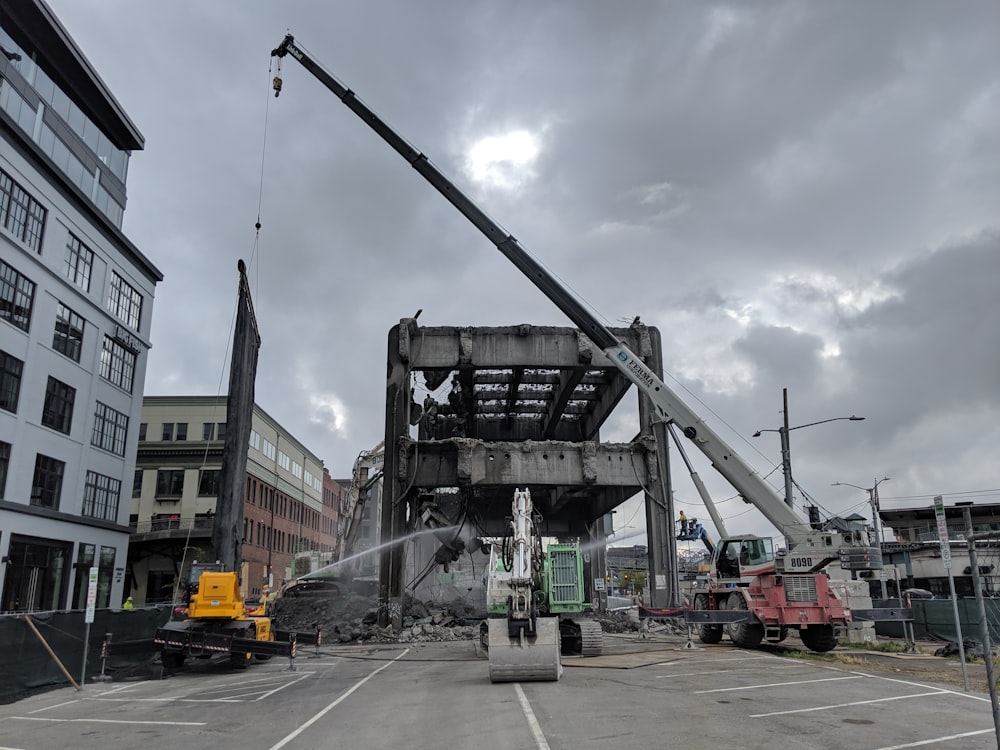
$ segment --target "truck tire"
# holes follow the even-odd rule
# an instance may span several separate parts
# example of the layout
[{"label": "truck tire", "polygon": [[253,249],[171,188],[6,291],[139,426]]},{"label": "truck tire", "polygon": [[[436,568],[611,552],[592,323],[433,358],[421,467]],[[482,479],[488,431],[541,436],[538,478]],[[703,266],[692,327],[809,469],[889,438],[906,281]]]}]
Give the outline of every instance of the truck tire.
[{"label": "truck tire", "polygon": [[807,628],[803,628],[799,631],[800,637],[804,645],[810,650],[821,653],[833,650],[838,644],[838,640],[833,626],[827,625],[815,625]]},{"label": "truck tire", "polygon": [[[750,622],[734,623],[727,624],[727,632],[734,645],[740,648],[754,649],[759,646],[764,636],[764,626],[753,616]],[[748,609],[745,599],[741,593],[732,593],[727,601],[728,609],[735,611]]]},{"label": "truck tire", "polygon": [[[723,626],[718,624],[704,624],[699,626],[698,633],[700,641],[706,644],[716,644],[722,641],[723,633]],[[709,604],[707,595],[703,594],[695,595],[694,604],[694,610],[709,610]]]}]

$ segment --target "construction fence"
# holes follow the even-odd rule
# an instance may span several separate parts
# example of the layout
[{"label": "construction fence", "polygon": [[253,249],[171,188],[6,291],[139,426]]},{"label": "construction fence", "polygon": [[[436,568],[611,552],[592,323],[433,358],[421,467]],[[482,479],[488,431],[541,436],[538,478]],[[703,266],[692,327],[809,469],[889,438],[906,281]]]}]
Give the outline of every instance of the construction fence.
[{"label": "construction fence", "polygon": [[[959,638],[955,615],[955,604],[951,598],[939,599],[912,600],[913,636],[916,640],[950,642],[957,642]],[[961,638],[982,641],[982,622],[977,602],[974,597],[957,599]],[[995,646],[1000,642],[1000,598],[984,598],[984,602],[991,644]],[[876,633],[883,638],[905,639],[902,622],[877,622]],[[873,600],[873,607],[899,607],[900,599]]]},{"label": "construction fence", "polygon": [[[155,631],[170,618],[171,605],[126,610],[97,609],[89,633],[89,646],[85,646],[86,635],[85,610],[7,614],[0,615],[0,703],[11,703],[36,692],[72,684],[65,672],[79,685],[84,677],[88,683],[103,672],[116,679],[132,674],[146,674],[153,657],[152,642]],[[149,648],[112,656],[102,661],[102,645],[109,633],[113,643],[148,642]],[[84,668],[84,653],[88,659]]]}]

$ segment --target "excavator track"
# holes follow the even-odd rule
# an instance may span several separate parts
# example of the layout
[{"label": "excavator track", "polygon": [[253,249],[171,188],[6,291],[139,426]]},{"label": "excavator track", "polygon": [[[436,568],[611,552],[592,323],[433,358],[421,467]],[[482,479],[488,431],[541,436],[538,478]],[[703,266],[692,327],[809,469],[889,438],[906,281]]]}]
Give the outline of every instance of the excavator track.
[{"label": "excavator track", "polygon": [[510,638],[506,619],[496,618],[488,620],[489,636],[489,674],[491,682],[559,681],[562,673],[558,620],[554,617],[538,617],[536,623],[536,636],[530,639],[522,634],[519,638]]},{"label": "excavator track", "polygon": [[577,622],[581,631],[582,646],[581,653],[582,656],[597,656],[601,655],[603,648],[603,630],[599,621],[593,620],[580,620]]}]

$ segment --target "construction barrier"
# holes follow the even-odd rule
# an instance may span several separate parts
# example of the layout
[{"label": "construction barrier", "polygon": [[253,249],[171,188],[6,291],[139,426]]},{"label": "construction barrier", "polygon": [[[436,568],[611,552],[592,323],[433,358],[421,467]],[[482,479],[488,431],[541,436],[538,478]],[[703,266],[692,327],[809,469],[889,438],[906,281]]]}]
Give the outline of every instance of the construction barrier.
[{"label": "construction barrier", "polygon": [[[15,613],[0,615],[0,642],[3,646],[3,667],[0,671],[0,703],[10,703],[37,692],[71,684],[46,648],[50,648],[58,661],[70,666],[77,678],[84,656],[85,610],[54,612]],[[92,679],[103,671],[107,675],[122,675],[141,672],[147,668],[155,654],[148,647],[156,630],[169,616],[171,605],[125,610],[96,609],[87,655],[87,679]],[[147,648],[119,653],[118,647],[133,642],[145,643]],[[44,643],[34,634],[25,617],[30,616]],[[116,646],[112,653],[107,652],[108,633],[114,641]]]}]

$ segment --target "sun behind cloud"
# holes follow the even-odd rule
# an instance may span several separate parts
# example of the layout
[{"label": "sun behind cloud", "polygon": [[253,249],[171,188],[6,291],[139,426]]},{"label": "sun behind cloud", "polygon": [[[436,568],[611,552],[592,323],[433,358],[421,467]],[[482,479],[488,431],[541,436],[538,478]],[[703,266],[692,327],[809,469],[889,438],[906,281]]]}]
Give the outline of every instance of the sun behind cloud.
[{"label": "sun behind cloud", "polygon": [[466,163],[466,170],[472,179],[487,186],[508,190],[516,189],[532,176],[531,166],[538,156],[540,149],[537,138],[526,130],[514,130],[502,135],[485,137],[477,141],[469,150]]}]

